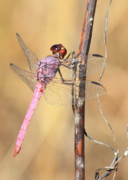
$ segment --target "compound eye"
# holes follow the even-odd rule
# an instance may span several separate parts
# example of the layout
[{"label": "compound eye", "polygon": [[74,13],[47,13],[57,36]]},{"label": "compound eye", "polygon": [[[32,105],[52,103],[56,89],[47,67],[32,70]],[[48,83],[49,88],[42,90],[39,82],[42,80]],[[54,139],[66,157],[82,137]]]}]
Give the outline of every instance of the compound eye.
[{"label": "compound eye", "polygon": [[50,49],[51,50],[53,54],[58,54],[60,59],[63,59],[67,52],[66,48],[61,44],[57,44],[53,45]]},{"label": "compound eye", "polygon": [[62,49],[61,48],[60,44],[55,44],[57,45],[53,45],[50,49],[53,53],[58,52]]}]

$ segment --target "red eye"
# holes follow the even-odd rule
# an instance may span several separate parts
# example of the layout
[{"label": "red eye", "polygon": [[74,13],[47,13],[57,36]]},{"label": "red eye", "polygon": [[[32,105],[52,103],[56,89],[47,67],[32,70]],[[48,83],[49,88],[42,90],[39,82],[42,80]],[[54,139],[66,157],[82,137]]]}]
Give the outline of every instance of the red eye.
[{"label": "red eye", "polygon": [[59,54],[59,58],[62,59],[63,59],[67,52],[66,48],[61,44],[57,44],[53,45],[50,49],[51,50],[53,54]]},{"label": "red eye", "polygon": [[55,52],[59,52],[61,48],[61,45],[59,44],[55,44],[57,45],[53,45],[50,49],[53,53]]}]

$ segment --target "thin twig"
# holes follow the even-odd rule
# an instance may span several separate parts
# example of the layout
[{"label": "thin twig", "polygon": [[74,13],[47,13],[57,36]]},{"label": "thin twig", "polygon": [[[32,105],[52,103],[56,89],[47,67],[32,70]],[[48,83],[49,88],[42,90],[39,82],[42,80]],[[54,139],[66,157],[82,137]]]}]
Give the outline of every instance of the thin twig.
[{"label": "thin twig", "polygon": [[113,139],[115,142],[115,135],[112,127],[105,115],[102,109],[100,101],[98,94],[97,93],[97,98],[96,99],[98,106],[99,111],[101,115],[101,116],[106,124],[107,124],[112,133]]},{"label": "thin twig", "polygon": [[84,133],[87,138],[93,142],[97,144],[105,146],[111,150],[115,153],[117,152],[117,150],[108,144],[105,143],[97,140],[92,137],[88,134],[86,130],[84,130]]},{"label": "thin twig", "polygon": [[[119,152],[118,150],[114,155],[115,155],[113,160],[111,164],[109,165],[111,166],[107,166],[103,168],[98,169],[95,174],[95,180],[100,180],[104,179],[109,176],[112,172],[115,172],[113,176],[113,180],[115,177],[115,175],[118,169],[119,162],[124,158],[127,156],[128,156],[128,149],[126,149],[123,154],[124,155],[122,155],[119,157],[118,158]],[[99,171],[101,171],[102,170],[106,171],[101,175],[99,175]]]}]

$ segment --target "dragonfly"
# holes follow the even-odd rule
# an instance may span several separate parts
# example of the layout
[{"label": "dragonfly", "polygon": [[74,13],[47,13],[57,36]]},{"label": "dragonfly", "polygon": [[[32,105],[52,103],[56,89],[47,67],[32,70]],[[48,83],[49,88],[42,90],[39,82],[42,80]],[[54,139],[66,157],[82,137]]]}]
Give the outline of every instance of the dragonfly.
[{"label": "dragonfly", "polygon": [[[71,93],[72,87],[73,84],[77,89],[79,86],[78,80],[74,81],[72,78],[72,68],[74,64],[74,62],[80,63],[80,58],[76,57],[69,58],[72,53],[67,56],[67,58],[65,58],[67,51],[65,47],[61,44],[56,44],[50,47],[51,52],[52,50],[52,54],[43,58],[44,59],[38,60],[38,59],[34,52],[29,49],[24,42],[21,37],[17,32],[16,36],[23,51],[26,57],[30,70],[31,71],[27,71],[11,63],[10,66],[17,75],[31,88],[33,92],[33,96],[28,109],[25,116],[17,138],[13,154],[13,158],[14,157],[20,152],[23,141],[29,124],[40,98],[42,94],[43,93],[48,103],[55,104],[60,104],[57,102],[61,102],[64,106],[66,104],[70,105],[73,101],[71,99],[73,98]],[[89,87],[87,91],[87,98],[94,97],[96,96],[96,92],[97,92],[99,96],[105,93],[105,88],[100,83],[93,81],[88,81],[87,83],[87,87]],[[90,55],[90,64],[98,65],[96,69],[97,70],[101,69],[101,65],[103,61],[103,57],[100,55]],[[64,72],[69,75],[68,76],[64,78],[63,76]]]}]

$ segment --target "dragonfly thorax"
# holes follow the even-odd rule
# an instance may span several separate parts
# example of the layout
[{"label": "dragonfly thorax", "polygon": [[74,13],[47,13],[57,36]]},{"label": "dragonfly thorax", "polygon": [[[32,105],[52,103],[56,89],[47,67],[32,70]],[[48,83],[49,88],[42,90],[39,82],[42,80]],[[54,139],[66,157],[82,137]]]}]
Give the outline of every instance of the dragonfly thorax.
[{"label": "dragonfly thorax", "polygon": [[53,56],[48,56],[38,62],[37,78],[37,80],[41,82],[46,84],[50,82],[55,76],[58,69],[60,65],[60,63],[59,59]]}]

